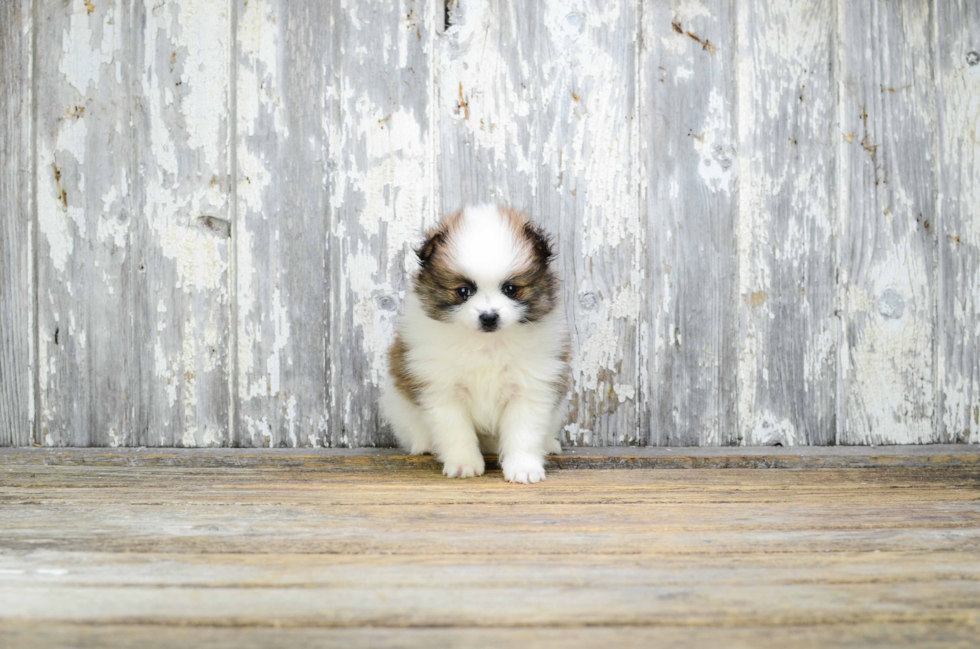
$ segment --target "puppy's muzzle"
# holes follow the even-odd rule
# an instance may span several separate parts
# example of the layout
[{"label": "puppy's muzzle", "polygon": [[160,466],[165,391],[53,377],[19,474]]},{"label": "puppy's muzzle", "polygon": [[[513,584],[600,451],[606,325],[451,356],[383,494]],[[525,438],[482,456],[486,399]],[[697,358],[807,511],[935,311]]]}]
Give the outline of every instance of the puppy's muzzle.
[{"label": "puppy's muzzle", "polygon": [[499,325],[499,316],[497,312],[484,312],[479,315],[479,319],[482,331],[491,332],[496,330]]}]

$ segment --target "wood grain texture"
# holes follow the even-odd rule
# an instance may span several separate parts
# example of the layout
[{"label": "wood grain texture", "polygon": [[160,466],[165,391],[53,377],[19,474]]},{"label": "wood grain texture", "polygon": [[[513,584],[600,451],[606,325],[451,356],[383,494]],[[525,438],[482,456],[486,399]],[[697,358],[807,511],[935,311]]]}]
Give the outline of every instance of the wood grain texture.
[{"label": "wood grain texture", "polygon": [[836,438],[837,343],[838,335],[835,243],[839,234],[836,216],[836,155],[839,143],[837,124],[834,7],[830,0],[809,0],[802,2],[738,2],[738,117],[739,218],[738,233],[740,332],[738,379],[740,441],[747,444],[833,444]]},{"label": "wood grain texture", "polygon": [[600,646],[629,647],[669,646],[678,648],[716,646],[737,649],[823,648],[829,646],[845,649],[860,648],[926,647],[972,649],[975,645],[975,630],[967,626],[936,622],[931,623],[898,621],[855,624],[827,624],[791,627],[714,627],[664,626],[641,628],[633,626],[615,626],[596,628],[518,628],[496,629],[472,628],[355,629],[206,627],[190,628],[114,624],[93,626],[84,624],[60,623],[0,622],[0,637],[10,649],[45,647],[98,647],[136,649],[150,649],[190,646],[227,649],[252,649],[274,647],[313,647],[345,649],[350,646],[408,649],[427,649],[435,646],[457,649],[479,646],[521,646],[538,649],[590,648]]},{"label": "wood grain texture", "polygon": [[566,310],[572,333],[572,387],[564,441],[573,445],[615,445],[640,443],[636,426],[638,294],[643,289],[638,256],[638,222],[635,167],[636,109],[637,5],[636,1],[532,4],[483,1],[452,3],[448,29],[440,37],[436,79],[439,108],[442,211],[449,212],[471,202],[509,203],[525,211],[554,236]]},{"label": "wood grain texture", "polygon": [[228,87],[228,7],[219,3],[193,7],[176,3],[90,5],[79,3],[41,6],[40,41],[61,44],[39,56],[38,112],[39,332],[39,372],[42,442],[47,445],[216,445],[227,438],[227,219],[228,127],[224,108]]},{"label": "wood grain texture", "polygon": [[[537,164],[542,139],[537,125],[538,83],[532,79],[531,65],[536,65],[534,50],[537,37],[535,26],[541,22],[544,3],[493,2],[477,0],[473,2],[447,1],[443,29],[436,43],[436,63],[433,94],[437,99],[438,146],[439,200],[436,204],[438,214],[449,214],[467,204],[482,202],[505,203],[530,212],[534,208],[539,186]],[[557,224],[557,216],[548,214],[529,214],[552,230]]]},{"label": "wood grain texture", "polygon": [[437,469],[396,472],[276,469],[4,465],[0,470],[0,571],[0,632],[22,639],[25,628],[50,633],[83,623],[89,631],[124,625],[130,634],[150,625],[163,637],[183,637],[198,647],[214,627],[239,630],[242,647],[259,640],[264,628],[292,629],[298,639],[322,629],[353,631],[378,627],[379,642],[399,630],[416,629],[422,639],[435,628],[467,634],[575,630],[584,638],[599,629],[631,628],[638,639],[648,630],[706,638],[717,632],[741,633],[744,643],[801,632],[855,642],[871,630],[890,638],[897,624],[943,628],[939,641],[976,628],[980,606],[980,509],[975,499],[978,469],[879,469],[803,471],[555,471],[532,489],[506,484],[497,470],[470,481],[446,480]]},{"label": "wood grain texture", "polygon": [[840,283],[843,330],[840,355],[839,442],[844,444],[921,443],[937,441],[935,385],[936,256],[937,134],[934,67],[934,2],[897,3],[872,0],[858,3],[840,2],[838,8],[840,79],[839,117],[843,140],[840,151]]},{"label": "wood grain texture", "polygon": [[228,116],[231,97],[229,62],[231,49],[230,3],[221,1],[195,3],[160,1],[135,4],[131,37],[136,49],[133,65],[135,176],[129,180],[135,219],[129,253],[139,268],[132,278],[136,285],[136,310],[130,319],[139,374],[139,413],[134,437],[125,442],[134,445],[206,447],[228,444],[229,424],[230,317],[228,292],[231,225],[229,180],[231,123]]},{"label": "wood grain texture", "polygon": [[367,447],[394,443],[376,407],[388,346],[414,263],[411,250],[426,225],[470,202],[493,201],[522,208],[554,235],[574,349],[565,446],[980,443],[980,140],[980,45],[971,41],[980,19],[972,2],[645,0],[548,2],[380,0],[328,4],[262,0],[10,1],[2,8],[0,96],[0,445]]},{"label": "wood grain texture", "polygon": [[[861,447],[711,447],[672,449],[657,447],[585,447],[570,449],[559,456],[549,456],[546,463],[548,470],[597,469],[829,469],[856,468],[967,468],[980,466],[980,445],[929,445],[923,446]],[[211,468],[287,469],[317,471],[439,471],[441,466],[436,458],[429,456],[410,456],[397,449],[209,449],[205,452],[189,449],[0,449],[0,465],[13,467],[48,466]],[[499,469],[497,456],[486,456],[488,469]]]},{"label": "wood grain texture", "polygon": [[35,394],[33,365],[34,359],[34,227],[32,170],[33,166],[33,56],[32,43],[33,31],[32,2],[25,0],[3,2],[0,8],[0,144],[0,446],[26,446],[33,441]]},{"label": "wood grain texture", "polygon": [[937,300],[939,307],[937,374],[938,437],[943,440],[980,443],[980,134],[980,39],[980,4],[967,1],[937,2],[937,58],[939,110],[939,179],[941,196],[938,233],[939,285]]},{"label": "wood grain texture", "polygon": [[394,320],[406,290],[411,248],[432,208],[428,169],[429,151],[428,101],[430,36],[435,9],[414,3],[389,1],[325,7],[263,2],[241,3],[239,11],[238,149],[239,231],[237,262],[240,430],[235,443],[248,446],[366,446],[392,443],[382,431],[376,405]]},{"label": "wood grain texture", "polygon": [[133,61],[137,58],[138,42],[132,30],[134,5],[130,2],[100,3],[89,11],[84,2],[43,1],[38,3],[37,43],[44,43],[37,60],[37,142],[36,181],[38,225],[38,330],[39,438],[44,445],[123,445],[136,443],[141,411],[140,333],[136,322],[142,306],[137,288],[145,271],[137,244],[140,239],[140,216],[135,187],[142,179],[136,165],[133,104],[140,84]]},{"label": "wood grain texture", "polygon": [[329,38],[332,32],[329,8],[317,3],[236,0],[237,152],[235,255],[235,300],[237,305],[235,394],[235,446],[327,446],[331,379],[329,306],[331,273],[328,237],[331,216],[328,188],[327,86],[333,61]]},{"label": "wood grain texture", "polygon": [[331,144],[330,185],[331,222],[328,244],[331,256],[330,364],[332,380],[330,388],[331,442],[334,446],[393,446],[394,436],[382,425],[378,403],[387,368],[387,350],[393,338],[397,315],[409,289],[409,275],[416,268],[415,246],[419,245],[424,227],[435,222],[433,197],[431,105],[433,36],[436,17],[441,18],[437,3],[408,0],[377,0],[334,6],[331,16],[333,57],[328,92],[331,98],[325,122]]},{"label": "wood grain texture", "polygon": [[737,61],[735,19],[730,1],[707,0],[700,2],[644,3],[643,12],[640,125],[641,213],[644,218],[644,277],[641,290],[639,423],[641,439],[650,444],[670,446],[723,445],[738,443],[737,402],[738,329],[737,290],[737,190],[735,66]]}]

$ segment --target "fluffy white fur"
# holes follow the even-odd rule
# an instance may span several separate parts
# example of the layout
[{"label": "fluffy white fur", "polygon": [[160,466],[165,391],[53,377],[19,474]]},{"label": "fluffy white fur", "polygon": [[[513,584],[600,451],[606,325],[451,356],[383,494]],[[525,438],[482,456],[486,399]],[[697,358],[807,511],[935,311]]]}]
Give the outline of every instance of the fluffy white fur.
[{"label": "fluffy white fur", "polygon": [[[464,478],[478,476],[485,472],[482,451],[499,454],[505,479],[517,483],[536,483],[545,478],[544,455],[561,451],[559,439],[561,399],[555,387],[561,384],[565,367],[562,358],[568,332],[560,302],[541,320],[521,324],[521,305],[503,295],[500,288],[526,260],[512,231],[493,205],[467,209],[451,253],[457,267],[478,286],[475,294],[457,309],[448,322],[429,318],[415,292],[409,294],[399,325],[399,332],[408,349],[407,362],[412,375],[424,384],[415,405],[389,381],[383,396],[382,408],[402,446],[412,454],[435,453],[443,463],[445,476]],[[500,329],[489,333],[480,330],[479,314],[490,310],[499,312]]]}]

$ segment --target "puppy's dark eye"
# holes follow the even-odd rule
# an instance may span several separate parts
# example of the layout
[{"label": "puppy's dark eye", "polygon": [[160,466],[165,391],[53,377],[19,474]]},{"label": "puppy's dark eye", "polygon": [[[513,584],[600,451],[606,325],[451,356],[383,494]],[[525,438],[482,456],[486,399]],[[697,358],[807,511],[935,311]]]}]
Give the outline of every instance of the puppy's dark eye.
[{"label": "puppy's dark eye", "polygon": [[457,288],[455,292],[458,298],[463,301],[467,300],[474,292],[472,288],[464,285]]},{"label": "puppy's dark eye", "polygon": [[519,291],[519,287],[511,283],[507,283],[502,286],[502,292],[506,297],[511,298],[516,297]]}]

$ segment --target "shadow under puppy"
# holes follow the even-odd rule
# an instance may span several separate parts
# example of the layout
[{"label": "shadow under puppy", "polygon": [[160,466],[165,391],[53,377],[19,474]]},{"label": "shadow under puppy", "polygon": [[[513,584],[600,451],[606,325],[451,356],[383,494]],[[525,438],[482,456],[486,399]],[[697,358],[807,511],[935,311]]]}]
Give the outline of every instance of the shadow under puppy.
[{"label": "shadow under puppy", "polygon": [[382,398],[382,409],[401,445],[412,454],[433,453],[442,461],[445,476],[465,478],[484,474],[483,452],[499,454],[505,480],[533,484],[545,478],[544,455],[560,452],[561,405],[565,394],[569,345],[567,327],[559,299],[559,282],[551,266],[553,255],[548,238],[519,211],[488,205],[469,207],[444,219],[428,236],[417,252],[419,264],[389,355],[389,379]]}]

